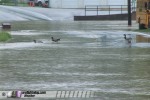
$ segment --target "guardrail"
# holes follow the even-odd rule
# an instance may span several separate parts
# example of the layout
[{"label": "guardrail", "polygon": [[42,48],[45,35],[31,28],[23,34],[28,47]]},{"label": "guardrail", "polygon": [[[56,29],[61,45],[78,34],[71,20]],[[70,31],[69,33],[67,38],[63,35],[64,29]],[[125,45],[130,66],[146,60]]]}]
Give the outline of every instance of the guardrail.
[{"label": "guardrail", "polygon": [[[122,15],[123,11],[127,11],[128,10],[128,6],[126,5],[86,5],[85,8],[85,17],[87,14],[87,12],[93,11],[91,12],[96,12],[96,15],[99,15],[99,12],[102,11],[108,11],[109,16],[111,13],[111,11],[120,11],[120,15],[121,13]],[[135,11],[135,7],[132,7],[132,11]]]}]

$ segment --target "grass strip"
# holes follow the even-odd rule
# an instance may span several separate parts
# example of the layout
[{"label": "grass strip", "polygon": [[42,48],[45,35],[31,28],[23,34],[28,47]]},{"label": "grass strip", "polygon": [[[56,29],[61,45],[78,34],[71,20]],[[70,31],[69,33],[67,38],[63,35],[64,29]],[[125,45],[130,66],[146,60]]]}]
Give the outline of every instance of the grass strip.
[{"label": "grass strip", "polygon": [[2,31],[1,33],[0,31],[0,42],[4,42],[10,39],[11,39],[11,34],[10,36],[9,32]]}]

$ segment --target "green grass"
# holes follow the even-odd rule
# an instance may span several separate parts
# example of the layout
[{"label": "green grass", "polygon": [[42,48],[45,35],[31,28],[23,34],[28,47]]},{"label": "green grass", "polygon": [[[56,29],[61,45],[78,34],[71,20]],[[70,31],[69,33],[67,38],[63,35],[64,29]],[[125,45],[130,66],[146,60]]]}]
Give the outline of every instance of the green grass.
[{"label": "green grass", "polygon": [[18,3],[18,5],[16,6],[26,7],[30,6],[26,3]]},{"label": "green grass", "polygon": [[15,5],[15,3],[10,3],[12,2],[8,3],[1,3],[0,1],[0,5],[5,5],[10,6],[16,6],[27,7],[29,5],[26,3],[18,3]]},{"label": "green grass", "polygon": [[9,40],[11,37],[11,35],[7,32],[0,32],[0,42],[3,42]]}]

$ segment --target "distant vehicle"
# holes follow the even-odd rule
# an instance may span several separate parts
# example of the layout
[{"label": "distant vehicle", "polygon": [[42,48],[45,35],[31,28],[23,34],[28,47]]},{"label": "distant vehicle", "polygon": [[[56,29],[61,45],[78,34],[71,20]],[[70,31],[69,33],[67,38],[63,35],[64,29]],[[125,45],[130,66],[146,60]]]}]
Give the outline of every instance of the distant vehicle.
[{"label": "distant vehicle", "polygon": [[30,2],[34,2],[34,5],[37,6],[44,7],[48,7],[48,0],[29,0],[28,3],[29,5]]}]

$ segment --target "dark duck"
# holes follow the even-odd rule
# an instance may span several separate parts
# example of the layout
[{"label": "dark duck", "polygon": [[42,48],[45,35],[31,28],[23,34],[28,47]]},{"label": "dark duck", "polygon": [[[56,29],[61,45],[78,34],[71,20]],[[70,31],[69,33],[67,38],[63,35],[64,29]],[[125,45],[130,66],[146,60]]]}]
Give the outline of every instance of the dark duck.
[{"label": "dark duck", "polygon": [[56,42],[60,41],[60,38],[57,38],[51,37],[51,40],[54,42]]},{"label": "dark duck", "polygon": [[41,41],[37,40],[33,40],[34,43],[44,43]]}]

